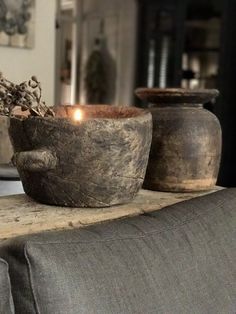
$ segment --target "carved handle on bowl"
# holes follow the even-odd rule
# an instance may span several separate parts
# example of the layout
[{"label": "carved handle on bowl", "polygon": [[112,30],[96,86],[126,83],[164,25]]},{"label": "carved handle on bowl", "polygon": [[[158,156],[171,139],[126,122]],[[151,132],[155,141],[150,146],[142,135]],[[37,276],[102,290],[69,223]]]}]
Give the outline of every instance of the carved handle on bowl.
[{"label": "carved handle on bowl", "polygon": [[57,162],[57,158],[51,151],[47,150],[39,149],[41,150],[37,150],[18,152],[13,155],[12,160],[13,164],[19,169],[17,170],[25,170],[33,172],[39,172],[51,170],[56,168]]}]

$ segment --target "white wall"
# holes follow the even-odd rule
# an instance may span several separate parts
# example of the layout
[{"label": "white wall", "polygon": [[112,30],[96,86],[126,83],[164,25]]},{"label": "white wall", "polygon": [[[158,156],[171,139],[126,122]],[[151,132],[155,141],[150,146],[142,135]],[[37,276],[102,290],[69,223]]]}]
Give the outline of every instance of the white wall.
[{"label": "white wall", "polygon": [[109,25],[108,29],[105,28],[106,35],[110,52],[116,61],[116,92],[114,104],[119,105],[132,105],[134,86],[135,54],[136,56],[136,35],[137,13],[137,7],[136,0],[83,0],[83,27],[81,71],[80,75],[81,83],[80,81],[81,91],[80,102],[84,103],[86,98],[83,81],[85,76],[84,69],[87,60],[92,48],[91,45],[91,37],[93,38],[96,34],[96,19],[105,18],[105,24]]},{"label": "white wall", "polygon": [[0,70],[6,77],[15,82],[20,82],[29,79],[32,75],[36,75],[42,84],[43,92],[43,98],[49,106],[54,104],[55,72],[55,26],[56,4],[56,0],[37,0],[36,3],[35,26],[35,43],[33,49],[29,49],[15,48],[0,46]]}]

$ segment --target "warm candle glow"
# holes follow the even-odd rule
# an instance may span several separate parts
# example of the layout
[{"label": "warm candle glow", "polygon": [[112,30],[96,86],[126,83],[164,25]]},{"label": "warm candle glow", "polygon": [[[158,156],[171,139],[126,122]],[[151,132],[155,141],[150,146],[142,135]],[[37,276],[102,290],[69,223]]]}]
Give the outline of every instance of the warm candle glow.
[{"label": "warm candle glow", "polygon": [[83,114],[81,110],[80,109],[76,109],[74,113],[74,116],[73,117],[75,121],[81,121],[83,118]]}]

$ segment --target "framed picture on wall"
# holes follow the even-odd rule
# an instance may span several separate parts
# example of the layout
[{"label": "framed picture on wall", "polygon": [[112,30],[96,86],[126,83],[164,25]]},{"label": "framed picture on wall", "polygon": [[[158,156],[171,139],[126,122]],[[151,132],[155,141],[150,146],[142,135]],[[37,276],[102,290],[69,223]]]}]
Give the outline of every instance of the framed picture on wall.
[{"label": "framed picture on wall", "polygon": [[34,48],[34,40],[35,8],[35,0],[0,0],[0,45],[8,46],[12,47],[29,48]]}]

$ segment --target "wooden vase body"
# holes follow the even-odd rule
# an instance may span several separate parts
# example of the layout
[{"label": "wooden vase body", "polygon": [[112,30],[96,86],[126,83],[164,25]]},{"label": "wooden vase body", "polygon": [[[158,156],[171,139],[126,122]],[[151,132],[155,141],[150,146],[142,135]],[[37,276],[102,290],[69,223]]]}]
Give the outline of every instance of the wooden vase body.
[{"label": "wooden vase body", "polygon": [[212,93],[201,91],[200,95],[196,92],[191,94],[187,92],[188,99],[183,93],[179,94],[174,90],[167,90],[165,95],[163,92],[160,99],[156,96],[152,94],[152,103],[156,102],[150,109],[153,119],[153,135],[150,156],[146,175],[143,187],[154,190],[180,192],[198,191],[211,189],[216,183],[219,170],[221,154],[221,128],[218,120],[215,115],[210,112],[197,103],[201,101],[202,103],[212,97]]}]

